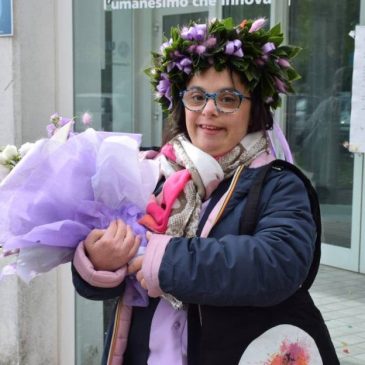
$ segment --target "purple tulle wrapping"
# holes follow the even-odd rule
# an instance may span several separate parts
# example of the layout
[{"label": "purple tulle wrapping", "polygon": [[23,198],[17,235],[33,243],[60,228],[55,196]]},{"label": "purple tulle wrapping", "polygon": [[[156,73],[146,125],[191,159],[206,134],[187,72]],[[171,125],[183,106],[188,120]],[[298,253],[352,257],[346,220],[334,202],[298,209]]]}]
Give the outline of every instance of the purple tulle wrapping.
[{"label": "purple tulle wrapping", "polygon": [[74,136],[65,142],[49,139],[38,141],[35,146],[16,167],[0,186],[0,238],[5,254],[18,253],[16,261],[5,268],[1,274],[17,273],[26,283],[40,273],[46,272],[60,264],[71,260],[74,250],[80,241],[84,239],[93,228],[106,228],[113,219],[120,218],[142,237],[141,252],[146,244],[145,228],[136,222],[142,215],[148,199],[155,187],[158,177],[158,164],[152,160],[139,160],[138,156],[140,139],[140,135],[111,134],[89,130]]}]

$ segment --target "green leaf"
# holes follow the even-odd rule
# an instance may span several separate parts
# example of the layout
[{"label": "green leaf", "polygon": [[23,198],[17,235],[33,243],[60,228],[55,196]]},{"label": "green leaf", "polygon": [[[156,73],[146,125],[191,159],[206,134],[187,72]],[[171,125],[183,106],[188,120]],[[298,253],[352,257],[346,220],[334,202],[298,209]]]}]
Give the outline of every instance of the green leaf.
[{"label": "green leaf", "polygon": [[248,69],[245,71],[245,75],[248,81],[250,82],[255,79],[255,75],[252,73],[250,69]]},{"label": "green leaf", "polygon": [[284,52],[287,54],[287,58],[292,59],[290,58],[294,58],[297,54],[301,52],[302,48],[301,47],[291,46],[290,45],[280,46],[280,52]]},{"label": "green leaf", "polygon": [[230,29],[234,28],[234,23],[232,18],[231,17],[224,19],[222,22],[222,24],[225,28]]},{"label": "green leaf", "polygon": [[269,42],[272,42],[276,45],[274,46],[279,46],[283,41],[283,36],[273,36],[268,39]]},{"label": "green leaf", "polygon": [[281,26],[279,22],[278,24],[273,27],[270,31],[271,35],[280,35],[282,33],[281,30]]},{"label": "green leaf", "polygon": [[294,81],[300,79],[301,79],[301,77],[299,73],[294,69],[292,68],[288,68],[287,70],[288,78],[290,81]]},{"label": "green leaf", "polygon": [[293,58],[297,56],[302,50],[302,48],[300,47],[290,46],[290,58]]}]

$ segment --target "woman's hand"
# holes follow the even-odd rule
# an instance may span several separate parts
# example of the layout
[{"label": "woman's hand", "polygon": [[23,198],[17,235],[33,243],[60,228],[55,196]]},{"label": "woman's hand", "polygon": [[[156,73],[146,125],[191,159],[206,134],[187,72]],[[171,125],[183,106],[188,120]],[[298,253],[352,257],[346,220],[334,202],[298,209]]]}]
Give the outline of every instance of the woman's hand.
[{"label": "woman's hand", "polygon": [[135,236],[130,226],[126,225],[123,221],[118,219],[111,222],[106,230],[95,229],[91,231],[84,241],[85,250],[91,262],[96,270],[115,271],[128,263],[137,253],[141,240],[139,236]]},{"label": "woman's hand", "polygon": [[[142,270],[144,255],[140,255],[132,260],[132,261],[128,266],[128,274],[135,274],[137,279],[139,282],[142,288],[148,290],[147,284],[144,277]],[[147,231],[146,234],[147,241],[149,241],[151,237],[151,232]]]},{"label": "woman's hand", "polygon": [[144,256],[144,254],[133,259],[131,263],[128,266],[128,274],[135,274],[137,279],[142,287],[143,288],[147,290],[147,285],[143,275],[142,268]]}]

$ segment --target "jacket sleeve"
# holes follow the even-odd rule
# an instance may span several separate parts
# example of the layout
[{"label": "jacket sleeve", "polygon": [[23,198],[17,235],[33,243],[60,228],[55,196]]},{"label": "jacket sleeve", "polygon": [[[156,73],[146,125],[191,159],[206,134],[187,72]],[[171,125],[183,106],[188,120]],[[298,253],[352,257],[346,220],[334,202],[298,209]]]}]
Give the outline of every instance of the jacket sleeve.
[{"label": "jacket sleeve", "polygon": [[124,290],[125,285],[124,280],[127,271],[127,267],[125,266],[114,272],[96,270],[91,262],[86,255],[83,242],[80,242],[76,250],[72,264],[72,272],[73,282],[76,292],[87,299],[100,300],[105,300],[120,296]]},{"label": "jacket sleeve", "polygon": [[245,196],[231,212],[222,218],[213,229],[208,238],[172,238],[166,248],[159,271],[159,280],[161,289],[186,303],[192,303],[225,306],[268,306],[277,304],[286,299],[298,289],[305,279],[312,261],[316,235],[316,228],[311,214],[309,198],[303,183],[297,176],[288,171],[274,172],[263,188],[258,221],[254,235],[239,235],[238,229],[240,217],[245,201]]},{"label": "jacket sleeve", "polygon": [[72,276],[73,284],[77,293],[81,296],[87,299],[96,300],[105,300],[112,299],[118,297],[123,293],[125,286],[124,281],[115,287],[111,288],[104,288],[93,286],[83,279],[77,271],[73,263],[71,268],[72,272]]}]

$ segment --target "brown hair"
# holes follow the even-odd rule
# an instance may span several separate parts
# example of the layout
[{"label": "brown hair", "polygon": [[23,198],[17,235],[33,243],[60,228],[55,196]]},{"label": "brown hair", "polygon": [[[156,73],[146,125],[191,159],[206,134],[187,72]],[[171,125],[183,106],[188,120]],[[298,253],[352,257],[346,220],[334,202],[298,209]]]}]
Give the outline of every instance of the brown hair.
[{"label": "brown hair", "polygon": [[[271,129],[273,125],[273,116],[269,105],[264,102],[258,89],[256,87],[251,93],[251,101],[250,118],[247,133],[257,132],[261,130],[263,131]],[[185,110],[184,106],[181,99],[175,102],[171,113],[168,118],[163,133],[163,145],[180,133],[184,133],[189,140],[189,136],[186,127]],[[247,85],[247,80],[244,74],[240,74],[240,81],[245,85]],[[233,83],[233,71],[229,69]]]}]

